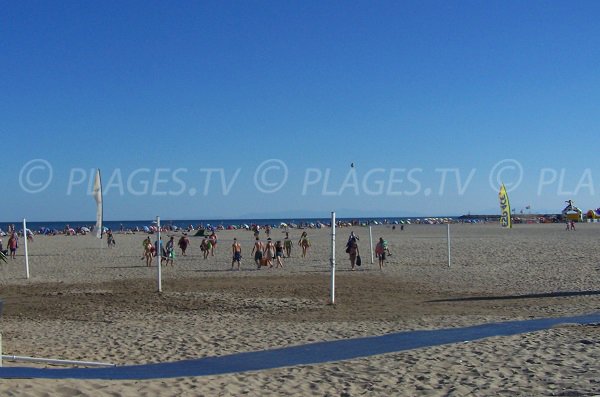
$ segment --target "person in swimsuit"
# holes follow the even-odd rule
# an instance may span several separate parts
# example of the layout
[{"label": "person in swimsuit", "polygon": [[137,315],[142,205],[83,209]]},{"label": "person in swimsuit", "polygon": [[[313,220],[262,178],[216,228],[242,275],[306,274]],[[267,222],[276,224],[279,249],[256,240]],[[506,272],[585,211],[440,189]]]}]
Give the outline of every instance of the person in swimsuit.
[{"label": "person in swimsuit", "polygon": [[382,270],[384,265],[384,262],[386,258],[386,245],[385,241],[381,236],[379,240],[379,241],[376,245],[375,249],[375,253],[379,260],[379,264],[380,270]]},{"label": "person in swimsuit", "polygon": [[168,266],[169,262],[170,262],[173,267],[174,265],[175,250],[174,247],[174,238],[172,235],[166,245],[166,253],[165,257],[166,261],[165,265]]},{"label": "person in swimsuit", "polygon": [[284,240],[284,246],[286,254],[286,257],[289,258],[291,257],[291,251],[293,244],[292,240],[289,238],[289,234],[290,233],[286,232],[286,236]]},{"label": "person in swimsuit", "polygon": [[154,246],[155,250],[154,256],[160,255],[161,260],[160,261],[161,265],[167,258],[167,253],[163,245],[162,235],[159,241],[156,241]]},{"label": "person in swimsuit", "polygon": [[257,264],[257,268],[260,269],[263,256],[264,245],[257,236],[251,255],[252,253],[254,256],[255,263]]},{"label": "person in swimsuit", "polygon": [[143,253],[141,259],[142,260],[144,260],[146,257],[147,245],[150,244],[151,244],[151,240],[149,236],[143,241],[142,245],[143,251]]},{"label": "person in swimsuit", "polygon": [[217,244],[217,236],[214,231],[213,231],[211,235],[209,236],[209,240],[211,244],[210,249],[211,256],[214,256],[214,252],[216,248]]},{"label": "person in swimsuit", "polygon": [[302,257],[305,258],[307,254],[308,248],[311,246],[310,241],[307,236],[307,232],[305,231],[304,231],[301,236],[299,241],[298,244],[302,249]]},{"label": "person in swimsuit", "polygon": [[108,230],[107,233],[107,240],[108,248],[111,248],[116,245],[116,243],[113,235],[111,230]]},{"label": "person in swimsuit", "polygon": [[275,246],[275,252],[277,263],[276,268],[280,267],[283,268],[282,258],[283,256],[284,247],[281,241],[277,241],[277,242]]},{"label": "person in swimsuit", "polygon": [[273,259],[275,256],[275,247],[271,239],[272,238],[268,238],[265,247],[265,256],[267,265],[271,268],[273,267]]},{"label": "person in swimsuit", "polygon": [[359,254],[359,249],[356,240],[352,240],[349,245],[348,248],[349,259],[351,264],[351,270],[354,271],[355,269],[356,261],[357,257]]},{"label": "person in swimsuit", "polygon": [[10,252],[10,256],[12,259],[16,259],[16,253],[18,246],[18,238],[15,232],[13,232],[10,237],[7,244],[8,247]]},{"label": "person in swimsuit", "polygon": [[207,259],[208,256],[210,251],[210,247],[209,245],[211,244],[209,240],[205,237],[204,237],[201,243],[200,248],[203,253],[203,258],[206,259]]},{"label": "person in swimsuit", "polygon": [[353,240],[354,240],[358,241],[359,239],[359,238],[352,230],[348,238],[347,244],[348,244]]},{"label": "person in swimsuit", "polygon": [[189,240],[187,236],[187,235],[184,234],[179,240],[178,242],[178,246],[179,246],[182,252],[182,256],[186,256],[186,251],[189,245]]},{"label": "person in swimsuit", "polygon": [[235,262],[237,262],[237,270],[240,270],[240,262],[242,257],[241,254],[241,246],[237,240],[237,238],[234,238],[234,241],[232,245],[232,250],[233,256],[231,268],[233,270]]},{"label": "person in swimsuit", "polygon": [[146,266],[150,268],[152,260],[154,254],[154,250],[150,239],[149,237],[143,242],[145,243],[144,250],[144,257],[146,260]]}]

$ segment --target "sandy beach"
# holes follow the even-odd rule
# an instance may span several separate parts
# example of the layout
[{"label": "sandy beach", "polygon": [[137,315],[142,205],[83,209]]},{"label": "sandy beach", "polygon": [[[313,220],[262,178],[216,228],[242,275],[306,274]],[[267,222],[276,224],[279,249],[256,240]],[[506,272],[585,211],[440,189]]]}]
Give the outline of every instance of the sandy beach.
[{"label": "sandy beach", "polygon": [[[174,266],[162,267],[163,293],[156,293],[156,266],[148,268],[141,259],[143,234],[115,234],[116,247],[110,249],[92,236],[37,236],[29,246],[31,278],[26,280],[22,246],[18,258],[0,266],[0,295],[5,302],[1,325],[3,354],[107,362],[122,365],[164,362],[253,351],[307,343],[415,330],[431,330],[503,321],[585,314],[600,311],[599,277],[600,273],[600,224],[580,224],[575,231],[565,231],[563,224],[516,225],[511,231],[494,224],[452,224],[451,229],[452,263],[447,265],[446,225],[408,225],[403,231],[386,226],[373,226],[373,239],[383,236],[389,243],[392,254],[383,270],[370,262],[368,227],[337,228],[336,305],[328,305],[330,268],[330,229],[307,229],[312,246],[306,258],[301,258],[299,247],[294,246],[291,258],[284,259],[284,269],[256,269],[250,254],[253,238],[251,231],[220,231],[216,255],[204,260],[199,248],[201,237],[192,237],[187,257],[178,250]],[[331,363],[216,376],[130,381],[13,379],[0,381],[0,394],[8,396],[182,396],[266,396],[271,395],[368,396],[585,396],[600,394],[600,379],[596,373],[600,349],[599,326],[566,325],[539,332],[447,345]],[[344,245],[351,230],[358,234],[363,266],[352,273]],[[231,271],[231,245],[234,237],[242,243],[242,271]],[[296,244],[302,231],[290,229],[290,235]],[[274,240],[285,237],[277,228],[270,233]],[[4,367],[29,365],[5,360]]]}]

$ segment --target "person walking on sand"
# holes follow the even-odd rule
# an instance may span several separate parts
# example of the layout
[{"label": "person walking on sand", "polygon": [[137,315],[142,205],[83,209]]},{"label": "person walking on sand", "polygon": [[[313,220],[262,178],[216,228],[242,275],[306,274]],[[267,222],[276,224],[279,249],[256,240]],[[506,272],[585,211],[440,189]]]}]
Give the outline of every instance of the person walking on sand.
[{"label": "person walking on sand", "polygon": [[291,257],[291,251],[293,244],[292,240],[289,238],[289,234],[290,233],[286,232],[286,236],[284,240],[284,246],[286,254],[286,257],[289,258]]},{"label": "person walking on sand", "polygon": [[32,232],[28,229],[27,228],[26,233],[27,241],[32,242],[33,242],[34,237]]},{"label": "person walking on sand", "polygon": [[160,261],[161,265],[166,259],[166,251],[163,245],[162,235],[160,239],[155,242],[155,247],[154,245],[155,250],[154,255],[156,256],[160,255],[161,260]]},{"label": "person walking on sand", "polygon": [[151,266],[154,253],[154,251],[153,246],[149,237],[143,242],[145,243],[144,250],[144,257],[146,260],[146,266],[149,267]]},{"label": "person walking on sand", "polygon": [[237,270],[240,270],[240,262],[242,257],[241,254],[241,246],[237,240],[237,238],[234,238],[234,241],[232,245],[232,250],[233,256],[231,268],[233,271],[234,265],[237,261]]},{"label": "person walking on sand", "polygon": [[255,241],[254,246],[252,250],[251,255],[254,255],[254,259],[258,269],[260,269],[263,256],[264,245],[257,236]]},{"label": "person walking on sand", "polygon": [[351,231],[346,244],[346,253],[349,253],[351,243],[354,242],[358,243],[357,242],[359,239],[357,235],[355,235],[353,231]]},{"label": "person walking on sand", "polygon": [[169,262],[170,262],[173,267],[174,265],[175,250],[174,247],[174,238],[172,235],[167,243],[165,249],[166,253],[165,257],[166,261],[165,266],[168,266]]},{"label": "person walking on sand", "polygon": [[277,241],[276,245],[275,246],[275,254],[277,263],[275,268],[279,268],[279,267],[283,268],[282,258],[283,256],[284,247],[281,241]]},{"label": "person walking on sand", "polygon": [[310,241],[307,236],[307,232],[305,230],[301,235],[298,245],[302,248],[302,258],[305,258],[307,254],[309,247],[311,246]]},{"label": "person walking on sand", "polygon": [[265,256],[267,265],[271,268],[273,267],[273,259],[275,256],[275,247],[273,243],[271,238],[268,238],[265,247]]},{"label": "person walking on sand", "polygon": [[106,234],[107,234],[107,240],[108,248],[111,248],[115,246],[116,244],[114,237],[111,230],[108,230]]},{"label": "person walking on sand", "polygon": [[214,252],[216,248],[217,244],[217,236],[215,232],[213,231],[209,237],[209,240],[211,244],[210,250],[211,256],[214,256]]},{"label": "person walking on sand", "polygon": [[210,250],[208,238],[204,237],[200,245],[200,249],[203,254],[203,258],[206,259],[208,257]]},{"label": "person walking on sand", "polygon": [[355,239],[350,242],[348,246],[347,251],[349,255],[349,259],[351,264],[351,270],[355,272],[355,267],[357,264],[357,259],[360,255],[358,245]]},{"label": "person walking on sand", "polygon": [[379,260],[379,264],[380,270],[382,270],[384,266],[384,262],[386,258],[386,248],[385,241],[381,236],[379,240],[379,241],[376,245],[375,249],[375,253],[377,257]]},{"label": "person walking on sand", "polygon": [[359,241],[359,237],[353,232],[355,231],[351,231],[351,232],[348,238],[347,245],[353,240],[358,241]]},{"label": "person walking on sand", "polygon": [[9,238],[8,243],[7,241],[7,246],[9,250],[11,259],[16,259],[16,253],[18,246],[18,238],[15,232],[13,232]]},{"label": "person walking on sand", "polygon": [[382,246],[384,251],[386,255],[391,257],[392,255],[389,249],[389,245],[387,241],[388,240],[383,239],[382,242]]},{"label": "person walking on sand", "polygon": [[186,256],[186,251],[189,245],[189,240],[186,234],[183,234],[179,240],[178,243],[178,245],[182,252],[182,256]]},{"label": "person walking on sand", "polygon": [[142,255],[141,260],[144,260],[146,257],[148,243],[149,244],[151,245],[151,240],[149,236],[143,241],[142,245],[143,251]]}]

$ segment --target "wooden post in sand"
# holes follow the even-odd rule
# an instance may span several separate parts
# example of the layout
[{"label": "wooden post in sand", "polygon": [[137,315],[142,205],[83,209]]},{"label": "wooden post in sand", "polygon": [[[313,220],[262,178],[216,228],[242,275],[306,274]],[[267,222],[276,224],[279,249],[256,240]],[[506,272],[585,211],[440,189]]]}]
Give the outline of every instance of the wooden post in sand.
[{"label": "wooden post in sand", "polygon": [[156,246],[157,266],[157,271],[158,269],[157,276],[157,286],[158,292],[162,292],[161,268],[162,249],[161,244],[160,237],[161,239],[160,232],[160,217],[158,216],[156,217],[157,229],[157,242]]},{"label": "wooden post in sand", "polygon": [[336,219],[335,212],[331,212],[331,226],[332,230],[331,241],[331,293],[330,304],[334,305],[335,301],[335,264],[336,266],[335,257],[335,247],[336,225]]},{"label": "wooden post in sand", "polygon": [[24,247],[25,262],[26,272],[26,277],[28,280],[30,276],[29,267],[28,254],[27,233],[26,220],[24,217],[23,222],[23,227]]}]

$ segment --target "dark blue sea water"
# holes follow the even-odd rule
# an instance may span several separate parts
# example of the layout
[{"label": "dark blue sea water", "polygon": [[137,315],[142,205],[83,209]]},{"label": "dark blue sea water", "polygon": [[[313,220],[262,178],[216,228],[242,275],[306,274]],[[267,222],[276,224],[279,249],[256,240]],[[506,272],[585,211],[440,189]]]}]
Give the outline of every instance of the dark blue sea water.
[{"label": "dark blue sea water", "polygon": [[[247,225],[256,225],[277,227],[282,223],[291,224],[295,224],[299,226],[306,226],[312,223],[314,224],[321,223],[329,225],[331,220],[330,218],[301,218],[297,219],[239,219],[217,220],[175,220],[161,219],[161,226],[171,225],[180,228],[188,228],[191,224],[195,229],[199,226],[205,227],[209,226],[217,227],[221,225],[225,227],[232,225],[236,226]],[[27,228],[33,231],[38,231],[43,228],[62,230],[68,225],[75,229],[79,227],[86,227],[91,228],[95,223],[95,221],[69,221],[49,222],[27,221]],[[129,220],[127,221],[105,221],[104,226],[114,231],[125,230],[138,228],[142,229],[145,226],[151,226],[152,222],[148,220]],[[360,224],[367,224],[375,222],[392,224],[405,220],[409,218],[337,218],[337,221],[346,222],[352,222]],[[7,231],[9,224],[14,224],[17,230],[22,230],[22,221],[14,222],[0,222],[0,230]]]}]

